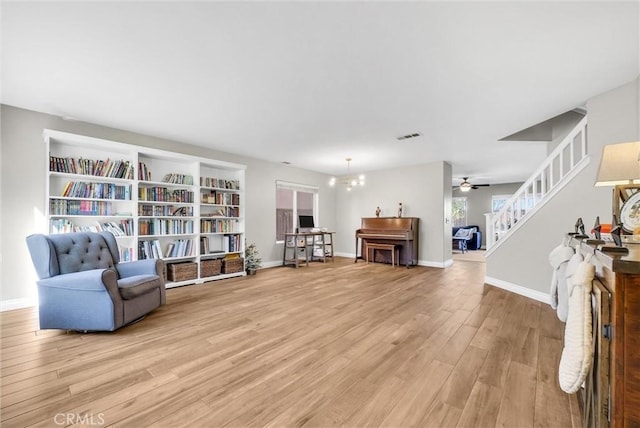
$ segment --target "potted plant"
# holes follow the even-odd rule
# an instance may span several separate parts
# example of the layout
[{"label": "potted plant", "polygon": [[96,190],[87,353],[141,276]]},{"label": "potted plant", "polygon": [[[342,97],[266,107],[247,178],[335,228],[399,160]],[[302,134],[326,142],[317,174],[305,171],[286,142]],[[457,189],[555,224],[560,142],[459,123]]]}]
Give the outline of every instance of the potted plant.
[{"label": "potted plant", "polygon": [[255,244],[252,243],[246,246],[245,253],[245,263],[246,271],[248,275],[255,275],[256,271],[261,265],[261,259],[259,256],[259,252]]}]

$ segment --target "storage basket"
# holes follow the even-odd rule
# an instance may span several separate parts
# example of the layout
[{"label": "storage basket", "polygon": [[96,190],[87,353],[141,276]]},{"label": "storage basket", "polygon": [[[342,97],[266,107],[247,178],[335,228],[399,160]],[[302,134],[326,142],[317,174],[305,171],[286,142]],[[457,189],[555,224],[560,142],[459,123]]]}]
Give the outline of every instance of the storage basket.
[{"label": "storage basket", "polygon": [[198,278],[197,277],[197,264],[193,262],[183,262],[179,263],[173,263],[167,264],[167,277],[168,281],[172,281],[176,282],[194,279]]},{"label": "storage basket", "polygon": [[209,259],[207,260],[202,260],[200,263],[200,276],[201,278],[213,276],[221,274],[222,260],[220,259]]},{"label": "storage basket", "polygon": [[223,266],[222,270],[224,274],[227,274],[241,272],[244,270],[244,258],[235,258],[233,259],[224,259]]}]

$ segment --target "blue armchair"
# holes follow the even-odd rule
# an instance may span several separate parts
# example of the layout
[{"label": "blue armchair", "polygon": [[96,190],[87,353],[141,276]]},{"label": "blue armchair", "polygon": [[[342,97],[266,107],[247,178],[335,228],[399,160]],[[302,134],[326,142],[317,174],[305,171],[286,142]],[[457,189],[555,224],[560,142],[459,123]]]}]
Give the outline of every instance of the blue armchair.
[{"label": "blue armchair", "polygon": [[[452,235],[456,237],[456,235],[460,229],[474,229],[469,234],[465,242],[465,249],[472,250],[479,250],[482,245],[482,235],[478,226],[474,225],[466,225],[468,226],[456,227],[452,227]],[[460,240],[453,240],[453,247],[459,249]]]},{"label": "blue armchair", "polygon": [[26,240],[38,277],[39,319],[41,329],[63,329],[85,331],[112,331],[139,319],[154,309],[164,304],[166,299],[162,260],[144,260],[119,264],[119,254],[115,237],[109,232],[82,232],[46,236],[41,234],[29,235]]}]

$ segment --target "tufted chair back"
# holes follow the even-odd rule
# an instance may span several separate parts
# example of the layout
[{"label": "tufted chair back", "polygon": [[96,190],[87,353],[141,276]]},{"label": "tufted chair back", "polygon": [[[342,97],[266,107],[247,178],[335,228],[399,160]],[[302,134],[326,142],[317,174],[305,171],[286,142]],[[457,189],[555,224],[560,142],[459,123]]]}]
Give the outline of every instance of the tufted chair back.
[{"label": "tufted chair back", "polygon": [[37,274],[42,279],[64,274],[95,269],[113,268],[119,261],[119,254],[114,236],[109,232],[80,232],[56,235],[34,235],[27,238],[27,243],[31,252]]}]

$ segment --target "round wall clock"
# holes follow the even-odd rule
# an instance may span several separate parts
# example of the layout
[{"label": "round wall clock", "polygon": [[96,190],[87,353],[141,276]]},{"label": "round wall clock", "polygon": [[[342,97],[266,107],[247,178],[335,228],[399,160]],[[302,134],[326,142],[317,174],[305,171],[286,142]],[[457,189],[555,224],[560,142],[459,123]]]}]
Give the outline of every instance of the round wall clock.
[{"label": "round wall clock", "polygon": [[631,196],[628,200],[624,202],[620,212],[620,221],[622,224],[624,230],[632,234],[636,229],[640,228],[640,190]]}]

